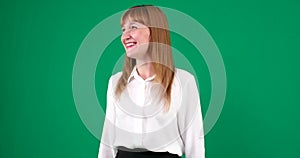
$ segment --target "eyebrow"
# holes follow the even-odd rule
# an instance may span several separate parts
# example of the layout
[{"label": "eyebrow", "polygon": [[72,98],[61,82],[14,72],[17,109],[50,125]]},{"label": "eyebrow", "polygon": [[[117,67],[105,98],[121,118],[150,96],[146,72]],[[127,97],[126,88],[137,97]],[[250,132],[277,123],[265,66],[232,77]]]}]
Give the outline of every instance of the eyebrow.
[{"label": "eyebrow", "polygon": [[[133,21],[129,23],[129,25],[136,24],[138,25],[138,22],[134,21]],[[125,26],[123,25],[121,25],[121,28]]]}]

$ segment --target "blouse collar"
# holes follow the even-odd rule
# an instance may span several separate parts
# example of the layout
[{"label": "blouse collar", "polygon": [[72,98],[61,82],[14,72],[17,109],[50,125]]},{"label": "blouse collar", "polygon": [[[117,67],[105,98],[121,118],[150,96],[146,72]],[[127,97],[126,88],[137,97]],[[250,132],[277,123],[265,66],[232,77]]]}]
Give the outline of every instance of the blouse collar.
[{"label": "blouse collar", "polygon": [[127,83],[128,83],[134,79],[135,79],[146,82],[148,81],[152,81],[156,76],[156,74],[144,80],[141,76],[140,77],[137,71],[137,67],[135,65],[129,77],[128,78]]}]

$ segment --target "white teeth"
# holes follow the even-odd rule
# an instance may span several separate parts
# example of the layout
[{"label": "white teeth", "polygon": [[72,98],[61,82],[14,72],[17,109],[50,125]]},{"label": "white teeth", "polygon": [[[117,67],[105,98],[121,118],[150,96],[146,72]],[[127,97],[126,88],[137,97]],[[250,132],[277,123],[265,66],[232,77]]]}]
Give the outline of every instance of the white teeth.
[{"label": "white teeth", "polygon": [[135,44],[133,43],[129,42],[131,43],[126,43],[126,47],[133,46]]}]

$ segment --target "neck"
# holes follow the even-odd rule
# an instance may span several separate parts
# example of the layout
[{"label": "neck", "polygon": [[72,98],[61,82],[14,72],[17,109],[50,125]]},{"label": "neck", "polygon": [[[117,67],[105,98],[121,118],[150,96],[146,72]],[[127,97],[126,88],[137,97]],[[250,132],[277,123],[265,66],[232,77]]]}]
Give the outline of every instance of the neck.
[{"label": "neck", "polygon": [[137,62],[136,65],[138,74],[145,80],[146,79],[153,76],[155,73],[154,66],[151,62],[141,63]]}]

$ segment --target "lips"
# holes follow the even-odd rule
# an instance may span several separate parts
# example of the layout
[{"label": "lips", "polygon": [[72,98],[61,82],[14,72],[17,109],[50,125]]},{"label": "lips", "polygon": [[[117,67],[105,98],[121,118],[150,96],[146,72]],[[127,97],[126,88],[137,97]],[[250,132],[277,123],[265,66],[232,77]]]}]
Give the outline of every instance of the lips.
[{"label": "lips", "polygon": [[128,49],[129,49],[133,47],[138,43],[136,42],[125,42],[124,44],[127,50]]}]

